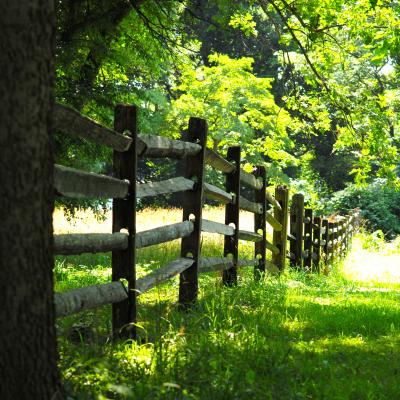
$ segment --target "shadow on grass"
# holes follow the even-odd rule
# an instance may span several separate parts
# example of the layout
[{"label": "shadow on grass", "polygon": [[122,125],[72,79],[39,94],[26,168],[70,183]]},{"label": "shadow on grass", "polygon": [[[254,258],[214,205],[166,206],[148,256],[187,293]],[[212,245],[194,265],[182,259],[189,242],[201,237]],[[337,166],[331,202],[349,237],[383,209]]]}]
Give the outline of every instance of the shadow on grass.
[{"label": "shadow on grass", "polygon": [[302,283],[292,288],[287,280],[269,279],[259,283],[252,282],[252,270],[247,268],[237,287],[223,288],[214,274],[202,276],[200,282],[200,299],[191,312],[180,312],[176,304],[178,289],[177,279],[139,297],[139,345],[129,342],[112,344],[109,340],[111,315],[109,307],[79,315],[84,323],[97,323],[97,338],[91,343],[85,342],[75,345],[63,340],[61,368],[75,398],[98,398],[100,393],[107,398],[157,399],[393,399],[399,398],[400,386],[398,376],[400,372],[400,311],[397,292],[371,293],[352,291],[351,285],[334,282],[325,290],[325,283],[315,280],[309,285]]},{"label": "shadow on grass", "polygon": [[[398,398],[400,391],[398,376],[400,372],[399,345],[400,312],[394,298],[387,293],[381,305],[364,293],[349,298],[342,298],[340,293],[333,300],[306,295],[308,288],[289,296],[284,286],[275,283],[269,288],[250,285],[245,290],[234,288],[208,293],[200,299],[198,306],[192,315],[177,312],[168,305],[162,305],[166,323],[162,328],[174,336],[174,345],[165,347],[164,352],[173,354],[172,361],[166,353],[162,359],[162,373],[165,378],[179,384],[180,388],[171,389],[170,397],[159,398],[184,398],[183,393],[184,388],[199,398],[261,398],[283,398],[364,399]],[[153,316],[154,309],[149,305],[147,317]]]}]

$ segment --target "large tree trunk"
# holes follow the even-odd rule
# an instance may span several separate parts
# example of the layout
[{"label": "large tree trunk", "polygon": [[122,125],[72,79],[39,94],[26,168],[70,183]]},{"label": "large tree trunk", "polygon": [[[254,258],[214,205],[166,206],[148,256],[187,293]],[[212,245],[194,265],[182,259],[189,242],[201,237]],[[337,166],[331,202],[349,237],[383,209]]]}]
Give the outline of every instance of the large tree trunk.
[{"label": "large tree trunk", "polygon": [[0,342],[0,369],[1,373],[0,396],[1,400],[32,399],[61,399],[59,378],[56,366],[57,359],[52,270],[53,266],[52,245],[53,173],[50,131],[52,100],[53,74],[54,7],[53,0],[2,0],[0,8],[0,181]]}]

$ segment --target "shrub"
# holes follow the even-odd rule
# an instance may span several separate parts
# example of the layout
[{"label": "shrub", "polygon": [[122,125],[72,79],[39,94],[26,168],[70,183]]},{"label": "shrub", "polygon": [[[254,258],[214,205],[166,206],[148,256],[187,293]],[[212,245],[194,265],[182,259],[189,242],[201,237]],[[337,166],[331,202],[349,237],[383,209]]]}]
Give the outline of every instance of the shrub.
[{"label": "shrub", "polygon": [[360,208],[362,217],[365,219],[367,228],[373,231],[381,230],[384,234],[386,239],[391,239],[400,234],[400,191],[387,185],[385,180],[381,179],[376,179],[373,183],[363,188],[357,187],[354,185],[350,185],[345,189],[334,194],[327,206],[327,212],[343,212],[345,213],[354,208]]}]

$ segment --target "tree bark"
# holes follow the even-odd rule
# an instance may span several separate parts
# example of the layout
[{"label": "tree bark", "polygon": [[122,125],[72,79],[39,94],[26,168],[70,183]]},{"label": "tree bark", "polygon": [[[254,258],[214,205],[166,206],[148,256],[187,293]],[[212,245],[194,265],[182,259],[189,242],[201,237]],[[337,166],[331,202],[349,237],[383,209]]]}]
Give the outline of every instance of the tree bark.
[{"label": "tree bark", "polygon": [[0,367],[1,374],[0,395],[1,400],[16,399],[58,399],[62,397],[56,364],[57,360],[52,271],[53,266],[52,245],[53,169],[50,134],[53,79],[53,47],[55,20],[54,3],[50,0],[3,0],[0,7],[0,119],[1,123],[0,143],[0,302],[2,309],[0,316],[0,340],[1,344]]}]

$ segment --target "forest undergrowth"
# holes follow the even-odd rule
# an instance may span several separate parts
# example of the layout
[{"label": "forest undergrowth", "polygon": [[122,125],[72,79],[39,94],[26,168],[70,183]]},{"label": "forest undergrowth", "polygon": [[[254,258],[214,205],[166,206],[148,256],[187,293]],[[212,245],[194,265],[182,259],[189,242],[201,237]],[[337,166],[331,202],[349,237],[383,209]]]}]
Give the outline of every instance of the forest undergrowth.
[{"label": "forest undergrowth", "polygon": [[[329,275],[308,274],[287,269],[281,277],[265,276],[260,282],[254,282],[252,268],[240,269],[238,287],[224,288],[218,274],[201,275],[199,302],[190,313],[180,312],[177,306],[178,281],[175,279],[139,297],[138,342],[111,342],[111,307],[107,306],[58,320],[60,358],[59,363],[65,387],[70,398],[79,399],[394,399],[400,392],[400,301],[400,239],[386,244],[380,235],[362,233],[355,237],[349,256],[333,267]],[[109,281],[111,273],[109,254],[56,258],[55,283],[57,291]],[[178,241],[142,250],[138,255],[138,276],[143,275],[179,255]],[[203,242],[203,256],[220,255],[223,241],[207,236]],[[163,223],[157,212],[147,210],[137,218],[149,223],[150,219]],[[242,257],[250,255],[253,247],[241,242]],[[69,230],[56,221],[55,231]]]}]

